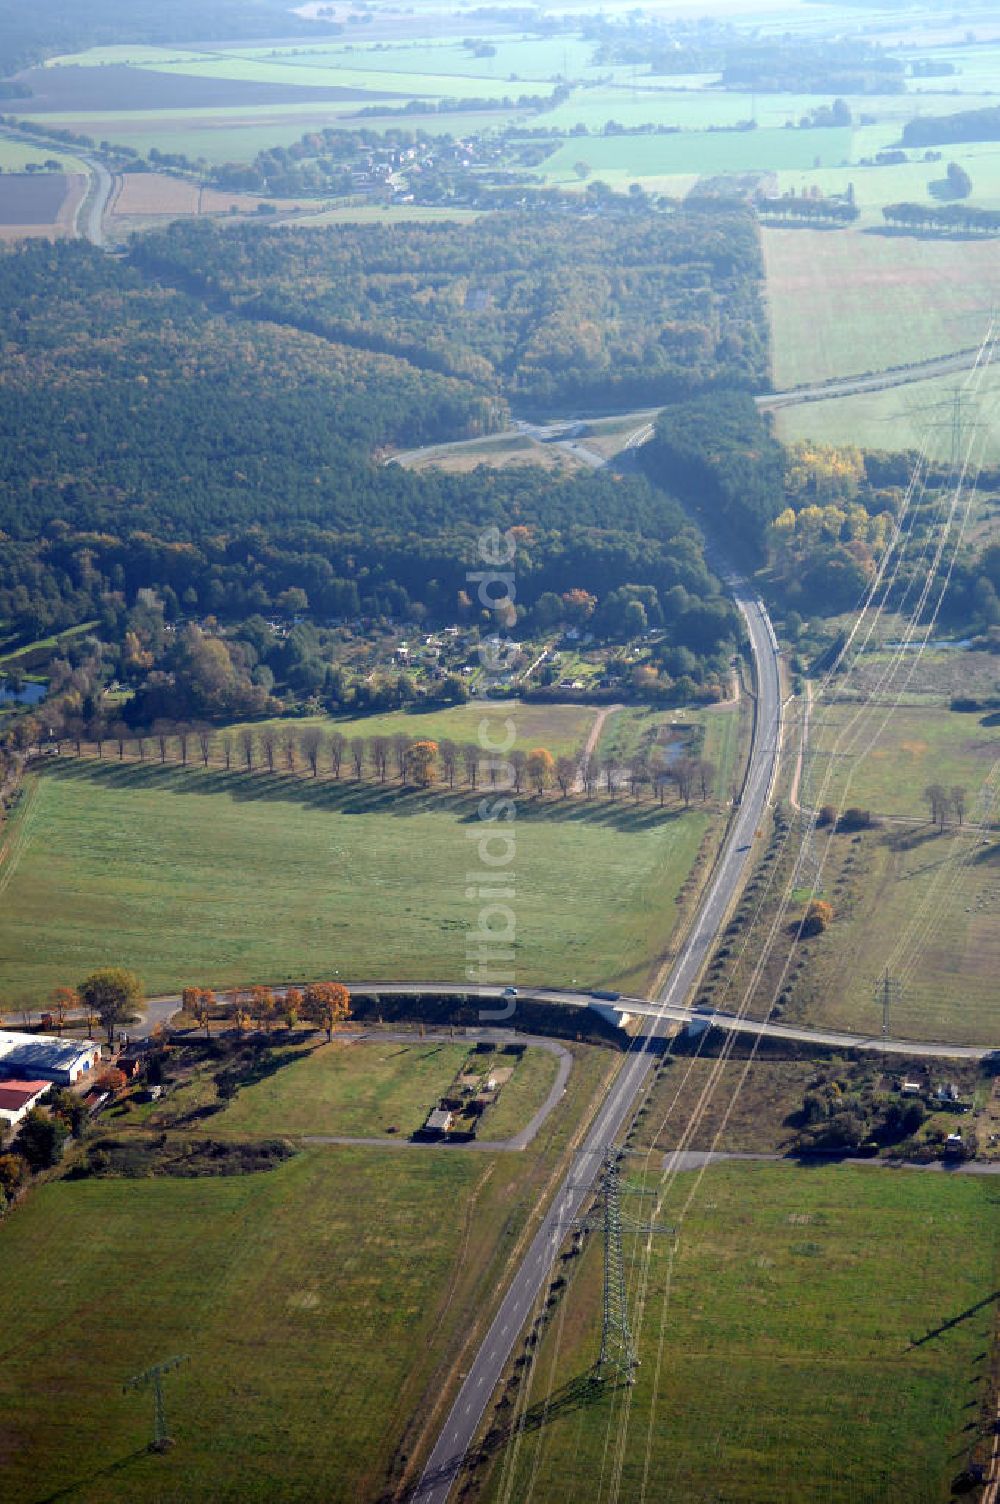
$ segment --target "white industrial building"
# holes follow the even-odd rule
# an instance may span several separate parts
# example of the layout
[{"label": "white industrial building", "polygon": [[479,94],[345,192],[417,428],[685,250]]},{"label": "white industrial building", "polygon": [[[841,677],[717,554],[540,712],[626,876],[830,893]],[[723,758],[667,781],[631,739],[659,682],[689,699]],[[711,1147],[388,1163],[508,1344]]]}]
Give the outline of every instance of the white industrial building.
[{"label": "white industrial building", "polygon": [[0,1079],[14,1077],[24,1080],[40,1079],[63,1085],[70,1085],[100,1064],[101,1046],[93,1040],[65,1039],[54,1036],[0,1030]]}]

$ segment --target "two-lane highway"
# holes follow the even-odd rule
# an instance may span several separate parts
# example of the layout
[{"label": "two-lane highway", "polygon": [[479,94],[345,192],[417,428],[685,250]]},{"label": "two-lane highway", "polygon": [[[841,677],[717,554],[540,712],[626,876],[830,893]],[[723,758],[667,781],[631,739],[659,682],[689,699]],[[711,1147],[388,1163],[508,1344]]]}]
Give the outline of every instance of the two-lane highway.
[{"label": "two-lane highway", "polygon": [[780,676],[773,629],[762,605],[741,578],[731,573],[727,581],[747,625],[755,667],[756,711],[748,771],[741,799],[710,884],[662,993],[649,1030],[630,1051],[579,1151],[519,1266],[447,1416],[414,1494],[421,1504],[444,1504],[472,1443],[518,1336],[551,1276],[554,1261],[570,1221],[578,1215],[590,1196],[608,1147],[615,1141],[642,1091],[655,1058],[648,1045],[695,985],[716,935],[724,923],[751,856],[753,840],[767,806],[776,777],[781,731]]}]

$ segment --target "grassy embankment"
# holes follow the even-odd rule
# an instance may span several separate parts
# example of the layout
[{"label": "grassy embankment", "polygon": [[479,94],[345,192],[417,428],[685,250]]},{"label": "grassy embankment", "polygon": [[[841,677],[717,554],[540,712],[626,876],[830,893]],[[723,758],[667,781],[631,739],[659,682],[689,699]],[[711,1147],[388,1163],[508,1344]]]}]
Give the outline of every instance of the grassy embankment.
[{"label": "grassy embankment", "polygon": [[650,1504],[681,1498],[696,1504],[724,1498],[742,1504],[877,1499],[893,1504],[942,1504],[977,1432],[977,1409],[995,1314],[996,1190],[988,1181],[855,1168],[799,1169],[784,1165],[724,1165],[711,1168],[702,1181],[683,1173],[668,1188],[658,1217],[666,1225],[682,1220],[675,1250],[669,1237],[654,1238],[645,1277],[639,1271],[645,1240],[628,1239],[629,1287],[642,1360],[635,1389],[578,1386],[599,1349],[601,1240],[592,1237],[582,1259],[565,1266],[570,1282],[538,1348],[528,1401],[536,1419],[546,1399],[559,1401],[497,1456],[481,1497],[495,1500],[526,1497],[644,1498]]},{"label": "grassy embankment", "polygon": [[[310,1149],[268,1172],[204,1180],[171,1178],[65,1180],[40,1186],[0,1227],[6,1314],[0,1348],[0,1452],[4,1459],[4,1499],[19,1504],[55,1495],[82,1504],[106,1500],[295,1498],[346,1501],[378,1498],[389,1470],[398,1472],[462,1342],[470,1335],[578,1122],[586,1117],[613,1060],[607,1052],[574,1045],[575,1064],[566,1093],[529,1151],[497,1155],[428,1149]],[[282,1108],[264,1083],[245,1086],[224,1113],[185,1130],[201,1138],[241,1111],[246,1134],[270,1131],[294,1113],[300,1129],[350,1125],[377,1134],[387,1109],[401,1115],[428,1089],[434,1091],[458,1052],[445,1045],[439,1071],[431,1047],[416,1044],[388,1060],[335,1044],[267,1079],[281,1083]],[[188,1362],[167,1380],[167,1411],[175,1448],[163,1458],[145,1452],[150,1429],[149,1395],[121,1395],[120,1384],[130,1375],[173,1354],[185,1354]],[[105,1125],[128,1140],[127,1118]],[[167,1142],[178,1143],[186,1131],[166,1129]]]}]

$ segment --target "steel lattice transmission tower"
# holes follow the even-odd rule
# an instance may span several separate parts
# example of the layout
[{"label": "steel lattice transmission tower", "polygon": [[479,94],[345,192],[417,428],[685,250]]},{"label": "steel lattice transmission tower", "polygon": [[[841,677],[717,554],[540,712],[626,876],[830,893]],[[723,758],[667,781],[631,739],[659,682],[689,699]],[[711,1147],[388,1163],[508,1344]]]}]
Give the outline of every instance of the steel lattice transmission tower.
[{"label": "steel lattice transmission tower", "polygon": [[882,1009],[882,1031],[883,1041],[887,1041],[890,1036],[890,1017],[891,1007],[894,1002],[898,1002],[902,994],[902,983],[900,979],[892,976],[887,967],[881,976],[874,981],[874,993],[876,1001],[881,1003]]},{"label": "steel lattice transmission tower", "polygon": [[622,1232],[620,1157],[612,1152],[606,1159],[602,1183],[604,1256],[603,1307],[602,1338],[597,1372],[601,1379],[611,1370],[630,1379],[639,1360],[634,1339],[628,1322]]},{"label": "steel lattice transmission tower", "polygon": [[596,1367],[596,1377],[602,1381],[613,1375],[631,1383],[635,1382],[634,1371],[640,1362],[634,1336],[629,1322],[626,1293],[623,1230],[638,1233],[673,1233],[674,1229],[636,1223],[623,1215],[621,1205],[622,1194],[654,1194],[622,1186],[620,1166],[622,1151],[612,1148],[605,1157],[600,1185],[599,1211],[573,1224],[581,1231],[595,1230],[599,1224],[603,1231],[604,1272],[603,1285],[603,1314],[600,1352]]},{"label": "steel lattice transmission tower", "polygon": [[186,1360],[186,1356],[177,1356],[155,1365],[126,1381],[123,1385],[123,1393],[152,1387],[154,1405],[153,1428],[153,1436],[149,1446],[149,1451],[160,1452],[167,1450],[172,1442],[167,1432],[162,1380],[164,1375],[180,1366]]}]

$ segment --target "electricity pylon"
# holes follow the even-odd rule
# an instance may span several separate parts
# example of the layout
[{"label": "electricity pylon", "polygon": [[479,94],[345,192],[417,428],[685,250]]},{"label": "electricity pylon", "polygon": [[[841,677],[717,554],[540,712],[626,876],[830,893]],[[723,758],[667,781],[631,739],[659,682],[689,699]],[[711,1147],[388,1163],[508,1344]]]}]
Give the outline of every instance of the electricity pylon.
[{"label": "electricity pylon", "polygon": [[635,1381],[634,1371],[640,1361],[628,1316],[622,1234],[624,1230],[637,1233],[674,1233],[675,1229],[637,1223],[623,1216],[621,1208],[621,1194],[654,1194],[622,1187],[620,1170],[621,1150],[611,1148],[605,1157],[599,1192],[600,1210],[571,1224],[581,1231],[590,1231],[601,1225],[603,1230],[604,1256],[603,1309],[601,1345],[595,1376],[601,1381],[613,1375],[632,1385]]},{"label": "electricity pylon", "polygon": [[902,983],[900,979],[891,975],[886,967],[883,973],[874,983],[874,991],[876,1003],[881,1002],[882,1008],[882,1034],[884,1043],[890,1036],[890,1016],[891,1004],[898,1001],[902,994]]},{"label": "electricity pylon", "polygon": [[177,1356],[155,1365],[126,1381],[123,1385],[123,1393],[152,1387],[154,1404],[153,1427],[153,1436],[148,1449],[154,1452],[164,1452],[172,1444],[167,1432],[162,1382],[164,1375],[180,1366],[186,1360],[186,1356]]}]

